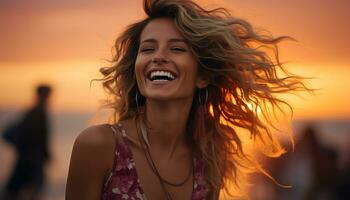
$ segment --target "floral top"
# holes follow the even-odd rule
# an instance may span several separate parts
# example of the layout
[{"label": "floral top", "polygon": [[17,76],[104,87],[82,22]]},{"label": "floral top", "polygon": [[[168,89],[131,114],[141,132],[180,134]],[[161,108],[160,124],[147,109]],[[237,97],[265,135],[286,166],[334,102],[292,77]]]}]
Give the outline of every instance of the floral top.
[{"label": "floral top", "polygon": [[[115,155],[113,168],[108,179],[103,187],[102,200],[145,200],[147,199],[142,188],[141,184],[136,171],[135,164],[132,153],[128,145],[129,141],[126,134],[125,130],[119,122],[116,126],[110,126],[115,134],[122,133],[122,138],[117,140],[117,144],[115,148]],[[193,160],[194,172],[194,180],[193,189],[191,197],[191,200],[206,200],[209,193],[209,186],[204,178],[204,170],[202,162],[198,159],[194,158]]]}]

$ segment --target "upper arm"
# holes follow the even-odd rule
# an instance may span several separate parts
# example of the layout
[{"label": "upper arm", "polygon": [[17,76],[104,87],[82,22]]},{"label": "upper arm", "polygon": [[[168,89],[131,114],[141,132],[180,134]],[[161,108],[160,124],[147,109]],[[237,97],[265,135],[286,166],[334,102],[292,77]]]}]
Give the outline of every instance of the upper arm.
[{"label": "upper arm", "polygon": [[75,199],[93,200],[101,199],[101,194],[105,178],[110,171],[113,164],[114,144],[114,138],[109,127],[107,126],[102,125],[98,126],[95,126],[85,129],[77,138],[74,144],[71,157],[67,182],[66,191],[66,200]]}]

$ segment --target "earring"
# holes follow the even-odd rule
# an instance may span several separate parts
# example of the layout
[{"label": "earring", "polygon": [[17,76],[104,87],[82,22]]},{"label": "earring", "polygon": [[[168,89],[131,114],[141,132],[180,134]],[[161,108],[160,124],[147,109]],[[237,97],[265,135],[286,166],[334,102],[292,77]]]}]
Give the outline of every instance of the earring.
[{"label": "earring", "polygon": [[137,110],[139,113],[143,113],[143,105],[141,105],[141,101],[142,101],[144,105],[145,98],[141,95],[140,95],[138,90],[136,91],[135,100]]},{"label": "earring", "polygon": [[199,90],[198,95],[198,99],[200,107],[201,106],[205,106],[207,104],[208,98],[208,90],[209,89],[205,88],[204,101],[202,101],[202,94],[201,94],[204,89]]},{"label": "earring", "polygon": [[200,139],[205,132],[206,128],[205,127],[205,116],[207,112],[206,105],[207,105],[208,97],[208,90],[209,89],[205,88],[204,100],[203,102],[202,97],[203,95],[201,94],[203,90],[199,90],[198,94],[198,98],[199,104],[197,108],[195,122],[195,126],[196,126],[195,130],[194,139]]}]

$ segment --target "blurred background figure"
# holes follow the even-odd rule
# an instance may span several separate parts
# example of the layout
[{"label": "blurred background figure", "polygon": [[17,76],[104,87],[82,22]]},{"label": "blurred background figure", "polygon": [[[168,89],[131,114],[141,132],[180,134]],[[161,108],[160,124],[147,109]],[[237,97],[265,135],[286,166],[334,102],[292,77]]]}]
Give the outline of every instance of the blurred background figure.
[{"label": "blurred background figure", "polygon": [[306,192],[304,200],[316,200],[320,199],[329,200],[336,200],[336,186],[337,180],[339,176],[337,166],[338,156],[335,150],[325,146],[321,144],[318,135],[319,135],[315,127],[311,124],[306,126],[306,127],[299,145],[300,150],[295,150],[298,151],[302,150],[301,154],[309,155],[311,168],[311,180],[309,188]]},{"label": "blurred background figure", "polygon": [[3,200],[20,200],[24,199],[32,200],[36,200],[40,199],[40,194],[44,185],[45,180],[44,169],[45,164],[50,160],[50,156],[48,142],[50,130],[48,122],[48,116],[47,109],[48,101],[51,91],[51,87],[47,85],[41,85],[36,88],[37,97],[35,105],[24,114],[23,118],[9,126],[3,133],[3,139],[8,143],[14,147],[17,155],[16,161],[14,167],[7,183],[4,189],[4,193],[1,198]]},{"label": "blurred background figure", "polygon": [[342,157],[340,160],[339,165],[339,176],[337,182],[336,189],[337,199],[340,200],[345,200],[350,199],[350,139],[349,139],[344,143],[346,144],[344,147]]},{"label": "blurred background figure", "polygon": [[[302,200],[342,200],[349,199],[349,190],[350,166],[348,160],[344,161],[342,167],[339,166],[339,152],[335,149],[329,146],[325,145],[321,138],[321,133],[319,130],[320,124],[305,122],[302,129],[298,134],[300,138],[297,138],[294,152],[290,149],[288,152],[277,159],[264,158],[265,165],[272,177],[276,179],[279,184],[284,185],[280,186],[265,177],[259,176],[255,177],[255,184],[259,186],[252,193],[253,200]],[[288,186],[286,189],[284,186]]]}]

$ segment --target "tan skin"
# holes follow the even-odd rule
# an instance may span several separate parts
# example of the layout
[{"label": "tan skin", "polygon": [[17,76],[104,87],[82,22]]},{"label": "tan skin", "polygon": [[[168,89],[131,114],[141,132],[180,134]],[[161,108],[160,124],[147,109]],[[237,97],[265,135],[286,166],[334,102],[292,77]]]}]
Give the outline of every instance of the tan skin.
[{"label": "tan skin", "polygon": [[[178,183],[184,180],[192,169],[192,150],[187,141],[185,129],[194,94],[196,88],[203,88],[207,86],[207,81],[198,75],[198,65],[188,46],[174,24],[170,19],[155,19],[148,24],[143,31],[140,39],[141,43],[135,65],[135,74],[140,93],[147,98],[145,114],[148,120],[150,128],[148,132],[148,137],[150,144],[150,152],[158,170],[162,177],[173,183]],[[76,140],[73,149],[67,182],[66,199],[78,199],[95,200],[100,199],[104,182],[109,175],[113,165],[115,141],[112,131],[108,125],[99,125],[88,128],[81,133]],[[134,119],[128,119],[120,122],[125,130],[131,142],[130,146],[136,165],[136,170],[147,199],[153,200],[166,199],[159,180],[150,167],[141,148],[136,125]],[[165,185],[174,200],[190,199],[193,187],[193,180],[192,176],[184,185],[177,187]],[[167,82],[159,82],[155,83],[148,79],[148,73],[153,70],[159,70],[170,71],[176,75],[175,80]]]}]

